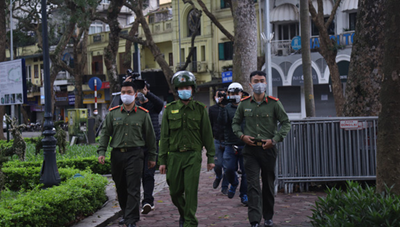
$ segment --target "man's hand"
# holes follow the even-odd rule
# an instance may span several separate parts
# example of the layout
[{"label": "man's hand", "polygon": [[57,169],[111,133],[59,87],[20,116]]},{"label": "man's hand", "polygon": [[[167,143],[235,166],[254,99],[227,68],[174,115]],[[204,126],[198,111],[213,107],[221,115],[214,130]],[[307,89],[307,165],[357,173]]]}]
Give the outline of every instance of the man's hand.
[{"label": "man's hand", "polygon": [[250,146],[256,146],[256,145],[253,140],[256,138],[246,135],[244,135],[242,139],[243,142]]},{"label": "man's hand", "polygon": [[100,164],[104,164],[105,162],[105,156],[100,156],[98,157],[98,161]]},{"label": "man's hand", "polygon": [[148,169],[150,169],[154,167],[156,163],[155,161],[148,161]]},{"label": "man's hand", "polygon": [[269,149],[273,147],[272,140],[270,139],[266,139],[268,140],[262,140],[263,144],[262,147],[264,150]]},{"label": "man's hand", "polygon": [[210,171],[214,169],[215,165],[214,163],[209,163],[211,164],[207,164],[207,171]]},{"label": "man's hand", "polygon": [[160,165],[159,168],[160,174],[166,174],[166,165]]},{"label": "man's hand", "polygon": [[129,76],[123,81],[126,82],[131,82],[132,80],[131,76]]}]

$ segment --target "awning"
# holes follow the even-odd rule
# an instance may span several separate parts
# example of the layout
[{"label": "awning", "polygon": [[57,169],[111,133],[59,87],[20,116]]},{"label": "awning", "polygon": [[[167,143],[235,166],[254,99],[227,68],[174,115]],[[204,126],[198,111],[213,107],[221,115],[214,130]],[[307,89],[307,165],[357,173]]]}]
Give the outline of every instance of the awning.
[{"label": "awning", "polygon": [[342,11],[345,12],[343,11],[348,11],[357,10],[358,8],[358,0],[344,0],[344,1],[341,6]]},{"label": "awning", "polygon": [[273,23],[278,22],[282,22],[299,21],[299,12],[296,6],[292,4],[283,4],[273,9],[270,14],[270,22]]},{"label": "awning", "polygon": [[[330,15],[332,11],[333,7],[332,2],[331,0],[323,0],[323,10],[324,16]],[[318,13],[318,4],[317,0],[313,0],[312,4]]]}]

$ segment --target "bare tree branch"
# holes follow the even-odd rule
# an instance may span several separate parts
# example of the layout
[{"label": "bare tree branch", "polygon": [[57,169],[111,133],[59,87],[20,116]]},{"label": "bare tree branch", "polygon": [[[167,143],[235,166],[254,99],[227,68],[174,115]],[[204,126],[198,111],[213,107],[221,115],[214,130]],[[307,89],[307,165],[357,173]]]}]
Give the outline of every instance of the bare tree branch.
[{"label": "bare tree branch", "polygon": [[142,45],[147,47],[148,45],[146,41],[146,40],[141,39],[141,38],[129,36],[130,35],[120,34],[119,36],[124,39],[128,40],[134,43],[138,43]]},{"label": "bare tree branch", "polygon": [[192,33],[191,40],[191,49],[186,59],[185,65],[181,67],[180,67],[179,71],[185,70],[191,61],[195,49],[194,47],[194,43],[195,39],[198,34],[198,32],[200,25],[200,20],[202,15],[201,11],[196,8],[192,9],[195,10],[196,14],[197,14],[196,19],[196,28],[194,32]]},{"label": "bare tree branch", "polygon": [[326,30],[328,28],[334,19],[336,14],[336,12],[341,2],[341,0],[336,0],[335,4],[331,12],[331,14],[327,21],[326,21],[325,26]]},{"label": "bare tree branch", "polygon": [[202,0],[197,0],[198,3],[201,7],[205,13],[210,19],[219,29],[230,41],[234,42],[234,36],[224,28],[224,27],[217,19],[208,9],[207,7]]}]

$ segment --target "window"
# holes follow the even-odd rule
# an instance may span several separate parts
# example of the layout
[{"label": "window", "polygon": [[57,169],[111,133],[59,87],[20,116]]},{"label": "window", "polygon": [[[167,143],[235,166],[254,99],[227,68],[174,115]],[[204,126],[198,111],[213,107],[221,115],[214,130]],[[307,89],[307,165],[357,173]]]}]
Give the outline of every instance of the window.
[{"label": "window", "polygon": [[277,25],[278,27],[278,40],[290,40],[294,37],[299,35],[298,26],[297,22],[292,24],[285,24]]},{"label": "window", "polygon": [[224,1],[226,0],[222,0],[220,1],[221,5],[221,9],[230,8],[230,4],[226,2]]},{"label": "window", "polygon": [[223,43],[219,43],[218,45],[219,55],[219,60],[232,60],[233,58],[233,42],[227,42]]},{"label": "window", "polygon": [[201,61],[205,61],[205,47],[203,44],[201,47]]},{"label": "window", "polygon": [[[201,28],[200,19],[198,16],[196,11],[195,10],[191,10],[188,14],[187,19],[188,33],[188,37],[192,36],[192,35],[196,30],[197,28],[197,35],[200,35],[201,33],[200,26]],[[197,25],[197,20],[199,20],[198,24]]]},{"label": "window", "polygon": [[38,65],[34,65],[34,78],[39,78],[39,66]]},{"label": "window", "polygon": [[149,15],[149,23],[148,21],[149,24],[154,23],[155,23],[155,15],[153,14],[151,15]]},{"label": "window", "polygon": [[169,53],[169,66],[173,66],[173,53]]},{"label": "window", "polygon": [[89,29],[89,34],[93,34],[100,33],[103,31],[103,26],[101,22],[95,22],[93,23],[92,23]]},{"label": "window", "polygon": [[27,82],[31,82],[31,67],[32,66],[28,65],[26,67],[26,80]]},{"label": "window", "polygon": [[[328,29],[328,34],[330,35],[334,35],[335,33],[335,20],[333,20],[330,25]],[[311,23],[312,36],[318,36],[319,34],[319,32],[313,21]],[[324,20],[325,23],[328,19],[328,17],[325,17]]]},{"label": "window", "polygon": [[356,27],[356,25],[357,13],[350,13],[349,16],[349,29],[350,31],[354,31]]}]

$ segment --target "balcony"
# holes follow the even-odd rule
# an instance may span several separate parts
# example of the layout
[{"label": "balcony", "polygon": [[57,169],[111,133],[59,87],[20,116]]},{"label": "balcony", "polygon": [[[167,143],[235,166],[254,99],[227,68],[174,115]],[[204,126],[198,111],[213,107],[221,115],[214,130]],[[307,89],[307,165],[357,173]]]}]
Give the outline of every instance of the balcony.
[{"label": "balcony", "polygon": [[277,56],[286,56],[296,51],[292,49],[291,44],[291,40],[278,40],[276,41],[272,41],[271,44],[271,54]]},{"label": "balcony", "polygon": [[[209,68],[208,62],[204,61],[194,61],[189,63],[186,69],[188,71],[196,73],[200,73],[207,72],[207,71]],[[184,66],[185,62],[180,62],[182,63],[177,63],[176,66],[175,71],[179,70],[181,66]]]}]

